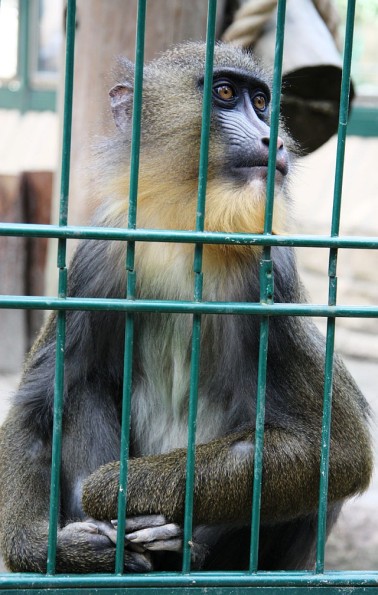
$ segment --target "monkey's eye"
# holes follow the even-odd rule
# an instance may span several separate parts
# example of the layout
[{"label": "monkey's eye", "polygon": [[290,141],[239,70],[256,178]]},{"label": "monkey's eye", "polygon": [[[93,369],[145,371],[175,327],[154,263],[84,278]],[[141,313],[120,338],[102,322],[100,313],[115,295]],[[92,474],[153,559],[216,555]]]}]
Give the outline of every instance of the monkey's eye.
[{"label": "monkey's eye", "polygon": [[234,88],[234,87],[227,83],[220,83],[222,84],[218,84],[213,87],[213,91],[216,97],[221,100],[227,102],[233,101],[236,97],[236,92]]},{"label": "monkey's eye", "polygon": [[267,106],[267,100],[264,94],[260,93],[255,95],[252,99],[252,100],[253,105],[257,110],[262,112],[266,110]]}]

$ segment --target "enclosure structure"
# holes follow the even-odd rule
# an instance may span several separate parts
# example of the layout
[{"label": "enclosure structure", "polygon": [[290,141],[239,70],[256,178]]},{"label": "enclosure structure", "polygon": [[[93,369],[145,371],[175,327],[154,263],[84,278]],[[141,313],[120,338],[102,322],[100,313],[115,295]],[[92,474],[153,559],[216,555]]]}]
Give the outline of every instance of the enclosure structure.
[{"label": "enclosure structure", "polygon": [[[132,594],[152,590],[156,592],[247,593],[253,590],[284,591],[339,592],[378,593],[378,572],[327,572],[324,567],[330,434],[335,323],[337,317],[378,317],[378,307],[337,305],[337,256],[339,248],[378,249],[378,238],[346,237],[339,236],[344,151],[348,114],[350,76],[355,0],[349,0],[341,96],[333,212],[329,236],[272,235],[274,181],[278,128],[286,0],[278,1],[276,51],[272,105],[271,136],[265,217],[264,234],[235,234],[204,231],[208,147],[210,120],[213,56],[215,33],[216,0],[209,0],[205,74],[196,231],[173,231],[137,229],[136,222],[145,24],[146,0],[139,0],[137,30],[129,221],[128,229],[67,226],[69,186],[70,148],[75,30],[75,0],[68,0],[65,99],[63,153],[59,225],[0,224],[0,234],[9,236],[50,237],[59,238],[58,258],[59,284],[58,297],[0,296],[0,307],[57,310],[57,336],[50,514],[47,574],[4,574],[0,576],[0,589],[7,591],[52,589],[56,591],[78,590],[89,593],[101,588],[110,592],[123,589]],[[60,459],[63,407],[65,328],[66,310],[120,310],[126,314],[120,481],[116,562],[114,574],[78,575],[58,575],[55,570],[59,500]],[[173,573],[123,574],[126,497],[132,376],[132,356],[135,312],[172,312],[189,314],[193,317],[192,338],[186,492],[182,571]],[[244,572],[190,572],[195,456],[195,436],[200,349],[201,316],[210,313],[261,317],[254,472],[251,529],[250,569]],[[264,428],[264,406],[267,365],[269,317],[281,315],[327,317],[327,325],[321,463],[319,493],[319,514],[316,565],[315,571],[265,572],[257,570],[259,536]],[[127,293],[125,299],[67,298],[66,241],[72,238],[118,240],[127,242]],[[193,263],[194,281],[192,301],[165,301],[138,299],[135,295],[135,243],[144,242],[186,242],[194,245]],[[262,245],[263,249],[260,271],[260,303],[224,302],[205,302],[202,298],[202,247],[207,244]],[[271,246],[329,247],[329,296],[327,305],[274,303]]]}]

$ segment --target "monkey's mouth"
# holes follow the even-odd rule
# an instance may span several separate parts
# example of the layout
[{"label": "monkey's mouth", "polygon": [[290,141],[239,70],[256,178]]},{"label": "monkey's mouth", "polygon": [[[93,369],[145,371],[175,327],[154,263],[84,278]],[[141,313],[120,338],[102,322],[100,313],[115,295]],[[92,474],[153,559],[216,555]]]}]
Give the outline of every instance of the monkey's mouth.
[{"label": "monkey's mouth", "polygon": [[[267,181],[268,173],[268,167],[267,163],[263,163],[259,164],[255,164],[248,166],[245,165],[241,166],[236,166],[232,168],[232,173],[238,180],[247,182],[248,181],[258,180]],[[283,184],[284,179],[288,172],[288,167],[287,163],[281,163],[277,162],[275,172],[275,182],[278,184]]]}]

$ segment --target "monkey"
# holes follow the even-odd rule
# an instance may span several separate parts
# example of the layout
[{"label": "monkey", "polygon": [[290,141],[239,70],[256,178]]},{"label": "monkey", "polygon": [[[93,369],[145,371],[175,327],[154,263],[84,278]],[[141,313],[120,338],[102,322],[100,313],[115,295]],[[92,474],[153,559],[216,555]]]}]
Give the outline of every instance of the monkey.
[{"label": "monkey", "polygon": [[[59,521],[57,537],[57,572],[114,572],[114,521],[117,517],[125,313],[110,310],[88,311],[66,312],[65,376]],[[202,315],[194,493],[193,568],[204,570],[242,570],[248,568],[253,468],[260,316],[234,314]],[[183,313],[135,312],[130,451],[124,572],[180,569],[184,505],[192,315]],[[314,564],[319,483],[325,340],[308,316],[271,316],[269,326],[260,539],[258,567],[262,570],[307,569]],[[205,43],[186,42],[165,52],[144,67],[140,163],[137,214],[137,228],[188,230],[195,228],[205,56]],[[214,51],[205,231],[263,233],[270,134],[271,77],[249,52],[219,43]],[[52,314],[28,357],[20,386],[0,434],[0,548],[10,571],[46,571],[52,428],[56,314]],[[330,531],[345,500],[367,488],[373,467],[368,405],[340,358],[335,355],[327,520]],[[99,145],[97,161],[99,203],[94,225],[127,228],[134,79],[134,64],[123,58],[115,84],[109,93],[115,131]],[[167,300],[191,300],[193,295],[193,244],[143,241],[135,243],[136,298]],[[262,246],[232,243],[203,245],[203,300],[211,301],[259,302],[259,268]],[[82,240],[69,267],[68,295],[78,297],[123,298],[126,285],[126,242],[107,240]],[[277,146],[272,234],[284,234],[291,221],[290,181],[296,147],[281,124]],[[271,247],[275,303],[300,303],[306,300],[292,247]]]}]

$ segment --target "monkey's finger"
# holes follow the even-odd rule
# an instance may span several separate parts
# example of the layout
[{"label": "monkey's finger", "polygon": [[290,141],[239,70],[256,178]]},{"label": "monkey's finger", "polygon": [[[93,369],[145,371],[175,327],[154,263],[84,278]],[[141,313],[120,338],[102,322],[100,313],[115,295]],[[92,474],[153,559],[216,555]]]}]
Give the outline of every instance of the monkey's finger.
[{"label": "monkey's finger", "polygon": [[169,539],[167,540],[163,540],[155,541],[151,543],[145,543],[144,546],[147,550],[152,551],[170,551],[181,552],[182,548],[182,539]]},{"label": "monkey's finger", "polygon": [[[138,516],[126,519],[126,532],[132,532],[137,531],[141,529],[161,526],[167,524],[166,518],[162,515],[146,515],[142,516]],[[118,525],[118,520],[112,520],[111,523],[116,529]]]},{"label": "monkey's finger", "polygon": [[61,535],[65,536],[67,535],[71,535],[75,533],[84,533],[97,534],[99,533],[99,529],[97,524],[94,520],[90,519],[90,520],[81,521],[70,523],[62,528],[60,531]]},{"label": "monkey's finger", "polygon": [[182,532],[180,527],[176,524],[172,523],[157,527],[152,527],[133,532],[134,533],[126,533],[126,539],[133,543],[141,543],[145,544],[153,541],[158,541],[181,537]]},{"label": "monkey's finger", "polygon": [[146,548],[142,545],[138,543],[132,544],[134,543],[128,542],[125,538],[125,544],[127,548],[128,551],[134,551],[132,552],[142,553],[142,554],[146,552]]},{"label": "monkey's finger", "polygon": [[[99,533],[105,536],[115,545],[117,541],[117,531],[111,523],[100,521],[96,521],[96,524],[92,523],[90,524],[97,530],[93,532]],[[134,552],[141,553],[145,553],[145,548],[141,544],[137,543],[135,544],[130,544],[133,546],[129,548]],[[129,544],[128,540],[126,539],[124,540],[127,547]]]},{"label": "monkey's finger", "polygon": [[94,533],[98,533],[107,537],[112,543],[116,544],[117,533],[113,526],[110,522],[103,521],[99,521],[94,519],[89,519],[81,524],[89,528],[87,530]]},{"label": "monkey's finger", "polygon": [[80,523],[81,527],[80,526],[80,530],[89,532],[90,533],[97,533],[99,532],[98,527],[95,523],[89,522],[83,521],[85,522]]}]

